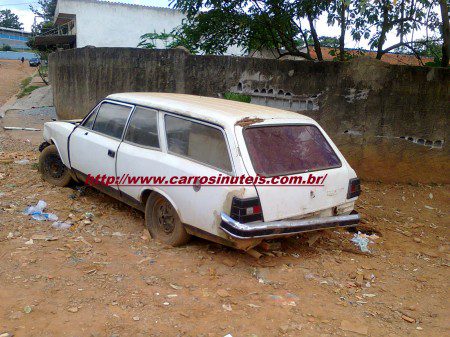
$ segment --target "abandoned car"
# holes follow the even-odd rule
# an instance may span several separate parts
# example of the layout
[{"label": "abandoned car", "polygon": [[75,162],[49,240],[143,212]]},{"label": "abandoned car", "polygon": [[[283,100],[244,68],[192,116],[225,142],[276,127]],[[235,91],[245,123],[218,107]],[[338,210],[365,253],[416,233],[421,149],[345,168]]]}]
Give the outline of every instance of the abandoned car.
[{"label": "abandoned car", "polygon": [[[142,184],[95,184],[96,188],[145,212],[145,223],[153,238],[174,246],[186,243],[194,235],[241,249],[248,249],[269,238],[288,236],[304,232],[336,227],[355,226],[361,217],[353,208],[360,191],[359,178],[325,132],[313,119],[296,113],[262,106],[215,98],[179,94],[157,93],[120,93],[110,95],[97,104],[82,121],[57,121],[44,123],[44,142],[40,148],[39,169],[44,179],[58,186],[66,186],[72,181],[85,182],[87,177],[103,175],[117,177],[131,176],[188,177],[196,176],[217,177],[299,177],[308,183],[303,186],[294,184],[236,184],[204,185],[197,182],[188,185]],[[308,177],[312,174],[321,175],[320,184],[309,184]]]}]

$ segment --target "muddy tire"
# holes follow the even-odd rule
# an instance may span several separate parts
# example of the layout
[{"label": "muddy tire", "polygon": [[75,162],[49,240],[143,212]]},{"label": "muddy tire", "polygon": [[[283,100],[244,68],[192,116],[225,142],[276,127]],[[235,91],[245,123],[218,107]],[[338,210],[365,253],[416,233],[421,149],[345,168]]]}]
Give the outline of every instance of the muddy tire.
[{"label": "muddy tire", "polygon": [[45,147],[41,153],[39,160],[39,170],[44,180],[52,184],[57,186],[64,187],[71,183],[72,179],[69,169],[62,162],[57,149],[55,145],[50,145]]},{"label": "muddy tire", "polygon": [[190,236],[186,231],[175,209],[167,199],[156,193],[151,193],[146,203],[145,212],[145,223],[152,237],[153,238],[158,241],[175,247],[186,244],[190,240]]}]

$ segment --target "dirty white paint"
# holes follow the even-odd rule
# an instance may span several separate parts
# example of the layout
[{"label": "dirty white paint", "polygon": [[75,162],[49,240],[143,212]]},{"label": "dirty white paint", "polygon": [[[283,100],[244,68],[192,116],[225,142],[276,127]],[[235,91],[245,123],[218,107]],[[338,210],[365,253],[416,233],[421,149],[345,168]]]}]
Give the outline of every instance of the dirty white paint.
[{"label": "dirty white paint", "polygon": [[[184,17],[182,13],[176,10],[165,8],[151,7],[98,1],[86,0],[58,0],[55,12],[55,20],[62,17],[66,14],[75,15],[75,20],[76,46],[79,48],[87,46],[104,47],[136,47],[140,41],[140,36],[146,33],[153,32],[170,32],[174,28],[179,25]],[[158,47],[163,47],[162,42],[157,42]]]},{"label": "dirty white paint", "polygon": [[[105,47],[137,47],[140,41],[140,36],[147,33],[170,33],[175,28],[179,26],[186,16],[176,9],[120,3],[114,3],[105,1],[87,0],[58,0],[55,12],[55,22],[68,15],[75,15],[75,26],[71,33],[76,35],[76,47],[81,48],[86,46]],[[243,51],[235,46],[230,46],[225,54],[232,55],[243,55]],[[164,41],[155,41],[156,48],[165,48]]]},{"label": "dirty white paint", "polygon": [[[153,186],[123,185],[116,188],[140,203],[144,190],[148,189],[153,190],[162,195],[175,207],[182,222],[210,234],[228,239],[227,235],[219,227],[218,215],[222,212],[229,213],[232,197],[252,198],[259,197],[262,207],[265,221],[275,221],[290,218],[332,216],[334,206],[350,214],[356,199],[346,199],[349,180],[356,177],[355,173],[324,130],[313,119],[295,113],[259,107],[249,104],[203,97],[175,94],[149,93],[126,93],[109,95],[108,99],[120,101],[115,103],[129,107],[132,114],[132,105],[137,104],[151,108],[157,111],[160,151],[144,148],[106,136],[99,132],[86,128],[82,125],[74,130],[69,139],[69,134],[75,126],[64,121],[44,123],[44,139],[57,145],[63,163],[68,167],[93,176],[105,174],[112,176],[159,176],[163,177],[200,176],[211,177],[226,173],[188,158],[169,153],[164,125],[166,110],[191,118],[198,118],[208,125],[208,120],[221,127],[227,140],[228,150],[233,167],[232,176],[256,176],[244,138],[242,125],[237,124],[240,120],[254,116],[257,109],[262,120],[258,125],[269,125],[291,123],[312,125],[318,128],[342,163],[340,167],[322,170],[320,174],[329,177],[319,186],[304,186],[300,188],[286,188],[286,186],[274,186],[258,185],[240,186],[236,185],[207,187],[196,189],[191,186]],[[107,154],[110,149],[118,153],[113,161]],[[307,181],[310,172],[295,174]]]}]

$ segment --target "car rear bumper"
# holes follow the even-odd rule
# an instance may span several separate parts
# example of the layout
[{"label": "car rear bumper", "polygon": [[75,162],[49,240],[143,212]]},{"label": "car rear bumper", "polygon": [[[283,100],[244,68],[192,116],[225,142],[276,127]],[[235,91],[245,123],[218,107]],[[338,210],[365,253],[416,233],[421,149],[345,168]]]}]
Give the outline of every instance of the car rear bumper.
[{"label": "car rear bumper", "polygon": [[297,220],[287,220],[268,222],[259,222],[244,224],[239,222],[222,212],[221,217],[222,220],[220,226],[222,230],[232,237],[236,239],[265,238],[269,238],[285,236],[306,232],[330,228],[341,227],[354,226],[358,224],[360,220],[360,216],[355,210],[351,214],[327,217],[313,218]]}]

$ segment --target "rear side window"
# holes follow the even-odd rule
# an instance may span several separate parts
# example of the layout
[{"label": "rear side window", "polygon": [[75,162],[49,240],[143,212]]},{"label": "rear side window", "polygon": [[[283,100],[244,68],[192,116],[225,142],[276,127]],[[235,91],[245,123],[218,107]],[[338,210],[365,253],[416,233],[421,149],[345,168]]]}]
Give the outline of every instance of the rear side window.
[{"label": "rear side window", "polygon": [[279,176],[333,168],[341,166],[341,162],[321,132],[316,126],[310,125],[283,125],[279,126],[251,127],[244,130],[244,137],[253,166],[256,173],[265,176]]},{"label": "rear side window", "polygon": [[140,107],[137,107],[133,113],[129,123],[125,137],[125,140],[136,144],[151,147],[159,148],[159,142],[157,124],[157,111]]},{"label": "rear side window", "polygon": [[97,117],[94,124],[93,130],[104,134],[112,137],[120,139],[122,136],[123,131],[130,112],[131,108],[126,106],[116,104],[108,103],[103,103],[98,110]]},{"label": "rear side window", "polygon": [[214,127],[167,115],[165,117],[165,125],[169,152],[187,157],[199,162],[206,164],[227,172],[231,172],[232,168],[227,145],[224,135],[221,130]]}]

